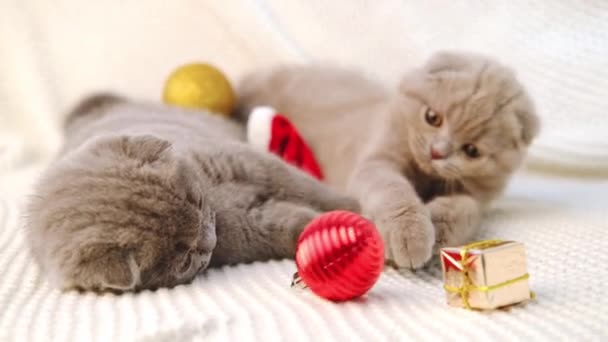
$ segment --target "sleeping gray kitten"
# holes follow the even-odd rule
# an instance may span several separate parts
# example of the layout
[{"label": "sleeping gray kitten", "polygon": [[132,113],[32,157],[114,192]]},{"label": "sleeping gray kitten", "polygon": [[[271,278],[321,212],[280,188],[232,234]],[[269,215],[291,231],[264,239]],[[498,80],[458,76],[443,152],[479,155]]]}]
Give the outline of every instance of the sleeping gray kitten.
[{"label": "sleeping gray kitten", "polygon": [[539,129],[539,122],[531,98],[510,69],[489,57],[460,52],[441,52],[434,55],[422,66],[413,69],[405,75],[396,89],[388,89],[354,71],[321,66],[284,66],[251,74],[240,85],[241,106],[239,115],[244,119],[255,105],[271,105],[293,121],[314,151],[329,184],[336,188],[348,191],[359,199],[364,213],[374,220],[387,246],[386,257],[401,267],[416,268],[427,262],[439,246],[464,244],[477,233],[484,208],[501,193],[513,172],[517,169]]},{"label": "sleeping gray kitten", "polygon": [[207,267],[275,258],[292,258],[295,250],[295,241],[306,224],[321,212],[338,209],[358,211],[358,203],[353,199],[337,194],[307,175],[289,166],[273,155],[255,151],[243,142],[244,128],[218,116],[155,105],[131,102],[112,95],[98,95],[83,101],[73,112],[66,125],[66,144],[60,156],[43,174],[36,187],[27,211],[28,238],[37,261],[60,288],[121,291],[169,287],[191,281],[196,274]]}]

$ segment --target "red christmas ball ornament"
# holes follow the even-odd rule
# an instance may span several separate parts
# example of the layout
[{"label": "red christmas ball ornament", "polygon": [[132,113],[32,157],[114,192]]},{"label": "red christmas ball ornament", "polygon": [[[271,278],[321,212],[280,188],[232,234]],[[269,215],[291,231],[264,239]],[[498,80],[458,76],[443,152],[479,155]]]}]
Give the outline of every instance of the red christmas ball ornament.
[{"label": "red christmas ball ornament", "polygon": [[297,242],[295,259],[299,276],[304,284],[314,293],[324,298],[334,301],[346,301],[363,295],[376,283],[384,267],[384,248],[382,240],[376,228],[373,223],[357,214],[345,211],[333,211],[321,215],[309,223],[302,232]]}]

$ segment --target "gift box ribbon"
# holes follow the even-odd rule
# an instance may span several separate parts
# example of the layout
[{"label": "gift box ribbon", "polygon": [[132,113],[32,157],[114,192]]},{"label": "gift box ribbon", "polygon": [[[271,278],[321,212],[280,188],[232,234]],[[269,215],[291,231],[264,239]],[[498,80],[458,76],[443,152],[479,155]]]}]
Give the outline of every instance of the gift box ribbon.
[{"label": "gift box ribbon", "polygon": [[[506,241],[500,240],[484,240],[471,243],[462,247],[460,254],[460,269],[463,276],[463,281],[460,287],[456,287],[448,285],[444,285],[445,290],[451,293],[458,293],[462,300],[464,307],[468,309],[472,309],[469,302],[469,293],[472,291],[476,291],[487,292],[502,288],[529,278],[529,274],[527,273],[519,277],[502,282],[494,285],[486,286],[478,286],[473,284],[469,274],[471,263],[469,260],[469,251],[476,249],[485,249],[497,246],[502,244]],[[534,293],[530,292],[531,299],[535,297]]]}]

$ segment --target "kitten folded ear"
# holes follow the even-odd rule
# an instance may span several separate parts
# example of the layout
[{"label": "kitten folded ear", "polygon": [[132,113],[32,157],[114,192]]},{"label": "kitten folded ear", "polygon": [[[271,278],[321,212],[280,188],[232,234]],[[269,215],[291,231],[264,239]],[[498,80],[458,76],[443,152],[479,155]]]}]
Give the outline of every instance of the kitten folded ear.
[{"label": "kitten folded ear", "polygon": [[429,58],[424,67],[425,71],[432,74],[448,71],[470,71],[481,67],[488,62],[488,58],[484,57],[484,56],[468,52],[448,51],[438,51]]},{"label": "kitten folded ear", "polygon": [[420,88],[430,80],[436,82],[440,82],[446,74],[452,74],[468,75],[472,72],[476,72],[483,69],[490,60],[486,57],[472,53],[453,51],[439,51],[430,56],[424,65],[407,73],[402,79],[399,86],[400,92],[405,94],[414,96],[418,93],[428,92]]},{"label": "kitten folded ear", "polygon": [[404,75],[399,84],[399,92],[405,95],[413,97],[419,97],[419,94],[424,92],[422,87],[426,80],[428,75],[421,69],[415,69],[410,71]]},{"label": "kitten folded ear", "polygon": [[139,136],[121,136],[103,140],[96,143],[96,147],[93,149],[93,153],[98,154],[102,154],[108,152],[146,163],[152,163],[160,159],[165,156],[172,146],[170,142],[156,137],[152,135],[143,135]]},{"label": "kitten folded ear", "polygon": [[520,107],[515,109],[515,115],[521,126],[521,138],[525,145],[529,146],[536,137],[537,137],[540,132],[541,124],[539,116],[537,115],[535,107],[531,99],[526,95],[524,95],[524,98]]},{"label": "kitten folded ear", "polygon": [[63,127],[68,128],[73,123],[79,119],[89,116],[99,116],[109,108],[118,104],[127,102],[127,99],[116,94],[110,93],[95,93],[84,98],[73,107],[68,113]]},{"label": "kitten folded ear", "polygon": [[62,284],[64,288],[75,288],[87,290],[94,290],[103,291],[107,290],[122,291],[134,290],[140,283],[140,269],[134,257],[134,253],[117,248],[108,248],[106,244],[92,244],[94,245],[84,246],[79,251],[81,254],[77,263],[71,271],[71,274],[67,274],[65,280]]}]

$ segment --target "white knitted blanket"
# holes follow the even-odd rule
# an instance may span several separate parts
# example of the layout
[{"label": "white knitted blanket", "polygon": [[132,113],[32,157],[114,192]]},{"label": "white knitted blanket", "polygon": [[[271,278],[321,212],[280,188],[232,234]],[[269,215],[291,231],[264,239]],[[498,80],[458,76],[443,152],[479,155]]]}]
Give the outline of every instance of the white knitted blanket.
[{"label": "white knitted blanket", "polygon": [[[556,340],[599,341],[608,339],[608,298],[604,290],[608,280],[608,241],[605,237],[608,217],[605,195],[608,191],[608,183],[583,183],[522,178],[516,180],[505,198],[487,218],[483,237],[513,239],[524,242],[527,250],[532,289],[537,293],[537,301],[508,310],[484,313],[449,307],[445,302],[440,272],[437,268],[413,273],[388,269],[365,298],[341,304],[334,304],[289,286],[296,265],[290,261],[277,261],[212,270],[190,285],[133,295],[62,294],[48,285],[29,255],[19,225],[18,204],[22,196],[4,196],[0,200],[0,269],[2,273],[0,285],[0,341],[212,341],[216,340],[309,341],[476,340]],[[22,194],[37,168],[4,178],[0,184],[15,194]]]},{"label": "white knitted blanket", "polygon": [[151,340],[184,341],[236,340],[459,340],[608,340],[608,300],[604,290],[608,281],[608,209],[608,182],[519,177],[487,218],[482,238],[514,239],[526,243],[532,286],[539,297],[536,302],[509,310],[486,313],[471,312],[446,306],[438,268],[412,273],[387,270],[366,299],[336,305],[288,287],[296,267],[288,260],[211,270],[188,286],[137,295],[109,296],[62,294],[49,287],[25,248],[19,208],[26,198],[29,186],[60,144],[61,113],[86,92],[107,89],[142,98],[159,100],[164,77],[177,65],[191,61],[209,61],[221,67],[235,81],[247,70],[282,61],[327,60],[360,68],[388,82],[395,82],[404,70],[420,63],[436,49],[455,48],[491,53],[514,67],[535,98],[544,122],[544,131],[531,152],[530,167],[536,171],[574,176],[608,176],[608,96],[608,2],[604,0],[568,1],[404,1],[299,0],[161,1],[2,0],[0,8],[0,341],[118,341]]}]

